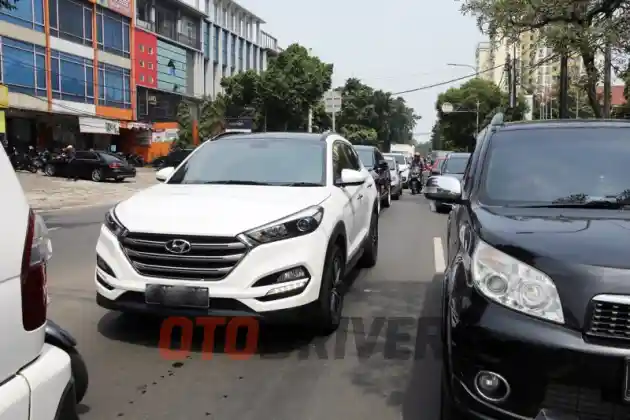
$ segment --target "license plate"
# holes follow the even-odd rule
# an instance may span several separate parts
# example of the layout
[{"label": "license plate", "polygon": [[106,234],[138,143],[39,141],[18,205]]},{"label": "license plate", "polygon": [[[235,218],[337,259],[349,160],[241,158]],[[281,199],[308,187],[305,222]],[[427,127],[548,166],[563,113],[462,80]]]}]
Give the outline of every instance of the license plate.
[{"label": "license plate", "polygon": [[148,284],[145,290],[145,301],[147,304],[168,306],[173,307],[200,308],[204,309],[209,308],[209,296],[208,289],[200,287],[176,286]]}]

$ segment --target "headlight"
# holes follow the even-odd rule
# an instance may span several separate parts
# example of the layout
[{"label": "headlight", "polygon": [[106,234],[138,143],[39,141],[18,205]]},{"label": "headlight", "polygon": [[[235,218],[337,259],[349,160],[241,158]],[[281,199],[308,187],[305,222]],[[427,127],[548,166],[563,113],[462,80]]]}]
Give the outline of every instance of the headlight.
[{"label": "headlight", "polygon": [[322,207],[318,206],[313,206],[292,215],[244,233],[244,236],[254,241],[254,245],[268,243],[295,237],[306,235],[315,231],[322,221],[324,211]]},{"label": "headlight", "polygon": [[104,223],[107,228],[117,237],[121,235],[125,230],[125,228],[115,215],[114,208],[106,214]]},{"label": "headlight", "polygon": [[474,285],[488,298],[511,309],[522,312],[528,315],[563,324],[564,318],[560,298],[554,283],[547,275],[524,263],[517,260],[479,240],[473,256],[473,263],[472,272]]}]

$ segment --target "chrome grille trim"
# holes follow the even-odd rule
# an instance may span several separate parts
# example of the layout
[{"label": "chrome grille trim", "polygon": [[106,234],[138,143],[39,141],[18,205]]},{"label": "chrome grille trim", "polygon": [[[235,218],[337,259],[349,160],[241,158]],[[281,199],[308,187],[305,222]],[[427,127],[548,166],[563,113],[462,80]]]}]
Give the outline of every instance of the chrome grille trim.
[{"label": "chrome grille trim", "polygon": [[616,295],[602,294],[594,297],[591,301],[589,317],[586,330],[586,335],[602,338],[621,340],[630,340],[630,296],[624,295]]},{"label": "chrome grille trim", "polygon": [[[120,244],[123,251],[134,270],[143,276],[182,280],[205,281],[217,281],[226,277],[238,264],[249,251],[249,247],[237,238],[231,237],[223,237],[159,234],[128,232],[120,239]],[[166,243],[174,239],[182,239],[188,241],[191,245],[190,253],[182,254],[174,254],[166,250]]]}]

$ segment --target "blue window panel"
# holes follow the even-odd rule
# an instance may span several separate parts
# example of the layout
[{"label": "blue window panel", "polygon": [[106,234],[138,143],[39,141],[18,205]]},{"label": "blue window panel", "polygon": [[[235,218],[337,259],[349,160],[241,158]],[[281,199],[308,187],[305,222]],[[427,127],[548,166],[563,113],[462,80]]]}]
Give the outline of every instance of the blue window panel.
[{"label": "blue window panel", "polygon": [[123,47],[124,43],[123,38],[123,26],[121,21],[115,20],[108,16],[104,16],[103,19],[104,38],[105,50],[107,51],[111,49],[115,51],[123,51]]},{"label": "blue window panel", "polygon": [[43,0],[20,0],[11,3],[15,8],[10,10],[8,9],[2,9],[0,12],[0,20],[41,32],[44,31],[43,6]]},{"label": "blue window panel", "polygon": [[61,85],[62,97],[67,100],[82,101],[85,96],[85,74],[84,65],[71,61],[67,61],[62,59],[60,63]]},{"label": "blue window panel", "polygon": [[102,16],[98,15],[96,20],[97,26],[97,42],[99,45],[99,47],[102,47],[103,41],[103,23]]},{"label": "blue window panel", "polygon": [[214,37],[213,41],[214,51],[214,59],[215,63],[218,63],[219,59],[219,45],[220,31],[219,27],[215,27],[214,30]]},{"label": "blue window panel", "polygon": [[92,34],[92,7],[89,7],[84,3],[79,0],[49,0],[49,15],[51,36],[57,37],[74,42],[86,45],[91,44]]},{"label": "blue window panel", "polygon": [[51,53],[51,76],[53,97],[59,99],[84,103],[94,103],[93,94],[93,60],[53,50]]},{"label": "blue window panel", "polygon": [[5,44],[3,48],[3,68],[4,84],[11,86],[29,88],[31,95],[35,90],[35,80],[34,55],[33,51],[27,51],[8,46]]},{"label": "blue window panel", "polygon": [[129,18],[114,13],[99,7],[97,14],[97,41],[99,49],[110,53],[125,57],[130,57],[130,22]]},{"label": "blue window panel", "polygon": [[59,58],[51,57],[51,90],[54,92],[60,92],[60,83],[59,62]]},{"label": "blue window panel", "polygon": [[94,71],[93,67],[89,66],[86,66],[85,72],[86,76],[86,96],[92,100],[93,102],[94,92],[94,86],[93,81]]},{"label": "blue window panel", "polygon": [[39,89],[46,89],[46,69],[45,56],[37,54],[35,57],[36,63],[36,72],[37,70],[36,79],[36,87]]},{"label": "blue window panel", "polygon": [[103,105],[122,108],[131,108],[130,81],[130,74],[129,70],[105,64],[99,64],[99,75],[100,79],[99,88],[99,98]]},{"label": "blue window panel", "polygon": [[228,36],[229,36],[228,32],[224,30],[222,36],[223,36],[222,41],[223,51],[223,65],[227,67],[228,55]]}]

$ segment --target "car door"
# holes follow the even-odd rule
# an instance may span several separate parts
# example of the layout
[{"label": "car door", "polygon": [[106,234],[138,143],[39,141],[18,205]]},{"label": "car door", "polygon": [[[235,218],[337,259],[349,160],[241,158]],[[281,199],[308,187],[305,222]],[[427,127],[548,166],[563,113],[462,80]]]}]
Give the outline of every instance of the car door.
[{"label": "car door", "polygon": [[[340,188],[343,198],[343,218],[346,229],[348,243],[347,258],[351,258],[356,246],[356,230],[355,221],[357,217],[358,211],[356,203],[357,203],[359,187],[355,186],[345,186]],[[334,181],[337,182],[341,180],[341,173],[343,169],[352,169],[348,160],[343,141],[335,141],[332,146],[333,168],[333,173]]]},{"label": "car door", "polygon": [[374,153],[375,165],[376,165],[375,170],[377,171],[378,177],[380,196],[384,198],[387,194],[389,184],[389,171],[381,168],[380,165],[384,160],[384,156],[376,149],[374,149]]},{"label": "car door", "polygon": [[91,177],[91,174],[94,169],[99,169],[103,164],[103,163],[98,154],[93,152],[85,152],[84,157],[81,162],[81,177]]},{"label": "car door", "polygon": [[369,189],[374,187],[373,179],[367,170],[363,166],[357,153],[350,144],[342,144],[345,151],[348,163],[350,169],[362,172],[367,178],[367,182],[356,187],[356,192],[353,197],[353,201],[352,205],[355,210],[355,215],[354,234],[356,238],[356,245],[358,249],[366,235],[369,233],[369,228],[371,217],[371,207]]}]

